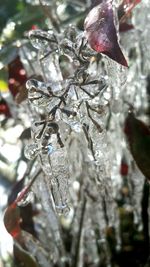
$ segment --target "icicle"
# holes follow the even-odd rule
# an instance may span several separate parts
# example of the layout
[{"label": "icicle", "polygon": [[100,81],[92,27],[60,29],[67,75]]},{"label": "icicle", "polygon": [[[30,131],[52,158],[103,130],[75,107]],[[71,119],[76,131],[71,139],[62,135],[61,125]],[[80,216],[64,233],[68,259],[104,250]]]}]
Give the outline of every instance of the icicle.
[{"label": "icicle", "polygon": [[52,31],[48,31],[48,32],[40,30],[33,30],[29,32],[29,38],[33,46],[34,47],[38,50],[44,49],[49,47],[49,46],[51,42],[56,43],[57,43],[56,37],[54,35]]},{"label": "icicle", "polygon": [[[50,180],[47,176],[43,176],[45,177],[41,177],[41,179],[39,183],[37,185],[39,189],[39,193],[38,197],[42,200],[42,206],[46,213],[46,219],[45,217],[46,222],[47,232],[51,231],[50,232],[52,236],[52,240],[53,240],[51,245],[52,247],[52,251],[54,251],[55,256],[55,258],[56,256],[58,261],[59,254],[59,252],[62,257],[64,254],[64,250],[60,231],[59,220],[56,213],[55,212],[55,208],[53,205],[53,201],[51,193],[51,189]],[[50,251],[51,251],[50,247],[49,250]]]},{"label": "icicle", "polygon": [[[45,84],[45,83],[32,79],[27,81],[26,86],[28,90],[28,97],[29,101],[35,105],[36,106],[40,107],[48,105],[50,96],[51,96],[49,91],[48,90],[46,85]],[[50,86],[49,89],[50,91]]]},{"label": "icicle", "polygon": [[137,167],[135,163],[132,163],[132,171],[130,175],[130,178],[132,182],[132,187],[133,193],[132,202],[134,214],[134,223],[139,226],[139,230],[140,229],[142,228],[141,215],[141,205],[143,190],[144,182],[145,178],[138,168]]}]

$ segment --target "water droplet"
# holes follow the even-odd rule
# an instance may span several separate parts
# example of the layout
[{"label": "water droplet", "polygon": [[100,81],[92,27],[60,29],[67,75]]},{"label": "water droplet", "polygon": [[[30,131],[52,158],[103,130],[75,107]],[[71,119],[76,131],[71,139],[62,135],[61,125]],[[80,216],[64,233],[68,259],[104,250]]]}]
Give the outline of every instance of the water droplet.
[{"label": "water droplet", "polygon": [[44,48],[48,47],[51,39],[51,37],[48,33],[48,32],[43,31],[39,30],[33,30],[29,32],[29,36],[31,43],[33,46],[34,47],[39,50]]},{"label": "water droplet", "polygon": [[39,149],[38,144],[35,143],[33,144],[26,145],[24,152],[25,157],[30,160],[34,159],[38,154],[39,153]]},{"label": "water droplet", "polygon": [[34,104],[34,105],[39,107],[44,106],[45,106],[49,103],[50,99],[50,93],[49,93],[46,85],[45,84],[45,83],[38,81],[34,79],[31,79],[27,81],[26,86],[28,90],[28,98],[30,102]]},{"label": "water droplet", "polygon": [[[34,194],[31,190],[30,193],[29,191],[21,201],[17,202],[17,205],[20,207],[24,207],[28,205],[29,203],[33,202],[34,198]],[[20,194],[19,192],[18,196],[18,198]]]}]

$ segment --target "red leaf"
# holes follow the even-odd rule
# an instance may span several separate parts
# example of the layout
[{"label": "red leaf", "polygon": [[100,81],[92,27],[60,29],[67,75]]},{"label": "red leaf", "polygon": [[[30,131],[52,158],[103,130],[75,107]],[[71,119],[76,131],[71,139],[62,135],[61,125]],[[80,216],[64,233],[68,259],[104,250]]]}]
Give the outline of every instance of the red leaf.
[{"label": "red leaf", "polygon": [[9,107],[6,101],[4,101],[6,100],[2,98],[0,101],[0,114],[2,114],[6,116],[7,118],[11,117],[11,115]]},{"label": "red leaf", "polygon": [[126,66],[127,68],[127,62],[123,54],[119,45],[116,30],[114,23],[114,16],[112,6],[112,2],[109,0],[105,1],[104,1],[93,8],[89,13],[85,20],[85,33],[88,41],[91,47],[91,48],[100,53],[102,53],[108,56],[120,64]]},{"label": "red leaf", "polygon": [[21,201],[24,197],[28,191],[29,186],[27,187],[26,187],[21,191],[19,195],[11,205],[9,205],[5,212],[4,217],[4,224],[8,233],[10,233],[13,238],[18,238],[20,236],[21,232],[20,224],[21,220],[19,206],[18,208],[17,203]]},{"label": "red leaf", "polygon": [[14,201],[6,210],[4,216],[4,224],[8,233],[10,233],[13,238],[17,238],[20,234],[21,233],[20,222],[20,215],[19,208],[18,208],[16,203]]},{"label": "red leaf", "polygon": [[9,89],[13,96],[15,97],[17,94],[19,90],[19,87],[24,84],[27,80],[27,78],[25,70],[20,60],[19,56],[17,56],[15,60],[11,62],[8,66],[9,80],[8,79],[9,85]]},{"label": "red leaf", "polygon": [[125,22],[121,23],[120,22],[119,28],[119,32],[124,32],[135,28],[134,27],[132,24],[129,24]]},{"label": "red leaf", "polygon": [[7,230],[12,236],[13,238],[17,238],[20,237],[21,231],[20,225],[21,221],[20,211],[18,206],[17,205],[26,195],[29,191],[32,185],[38,176],[38,175],[41,171],[40,169],[33,178],[32,178],[27,186],[23,188],[18,196],[14,201],[13,203],[9,205],[5,212],[4,217],[4,224]]}]

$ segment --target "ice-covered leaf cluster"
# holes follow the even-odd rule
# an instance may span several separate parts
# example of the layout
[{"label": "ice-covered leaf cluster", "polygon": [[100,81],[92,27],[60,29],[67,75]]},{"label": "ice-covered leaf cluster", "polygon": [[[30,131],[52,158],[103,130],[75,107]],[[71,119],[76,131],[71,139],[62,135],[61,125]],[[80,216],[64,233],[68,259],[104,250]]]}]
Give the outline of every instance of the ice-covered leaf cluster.
[{"label": "ice-covered leaf cluster", "polygon": [[[150,69],[148,49],[150,32],[148,8],[148,1],[143,0],[133,12],[132,8],[140,1],[96,1],[85,21],[85,32],[74,25],[65,26],[63,22],[58,32],[53,28],[47,31],[38,29],[30,31],[29,38],[37,53],[34,63],[37,67],[37,79],[35,76],[27,81],[26,85],[28,92],[28,107],[30,111],[32,141],[25,147],[25,156],[30,160],[36,159],[36,167],[43,169],[33,187],[36,197],[42,206],[37,225],[37,230],[39,237],[39,241],[34,241],[30,235],[23,235],[29,250],[34,250],[35,257],[41,266],[75,266],[111,266],[111,251],[107,237],[113,236],[112,240],[116,253],[121,250],[123,241],[120,232],[120,215],[118,207],[121,198],[123,198],[123,206],[127,212],[133,212],[134,222],[141,230],[142,224],[140,202],[142,198],[142,192],[145,178],[137,167],[125,141],[124,122],[129,110],[133,111],[135,115],[145,119],[145,114],[148,107],[146,87]],[[119,32],[119,23],[124,21],[131,20],[131,9],[133,28],[129,31]],[[40,261],[40,247],[43,247],[42,260]],[[125,57],[128,58],[129,68],[126,68],[127,64]],[[97,17],[93,18],[92,12],[96,12]],[[59,14],[57,5],[55,16]],[[62,3],[62,12],[65,7]],[[126,56],[123,55],[121,48]]]}]

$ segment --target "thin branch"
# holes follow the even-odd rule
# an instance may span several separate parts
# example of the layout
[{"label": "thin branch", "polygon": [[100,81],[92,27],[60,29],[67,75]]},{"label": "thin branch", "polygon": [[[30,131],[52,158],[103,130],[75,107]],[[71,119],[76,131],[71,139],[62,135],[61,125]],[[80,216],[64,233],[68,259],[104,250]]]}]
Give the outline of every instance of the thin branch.
[{"label": "thin branch", "polygon": [[75,249],[75,254],[73,263],[72,267],[78,267],[79,256],[80,250],[80,245],[82,232],[83,226],[84,218],[86,207],[86,203],[87,201],[85,197],[84,196],[83,203],[81,213],[80,221],[79,225],[79,229],[78,233],[76,246]]}]

